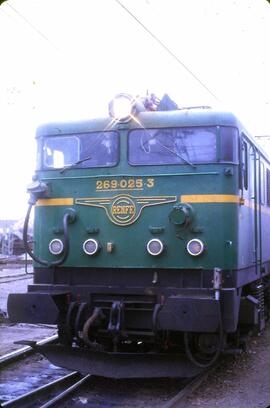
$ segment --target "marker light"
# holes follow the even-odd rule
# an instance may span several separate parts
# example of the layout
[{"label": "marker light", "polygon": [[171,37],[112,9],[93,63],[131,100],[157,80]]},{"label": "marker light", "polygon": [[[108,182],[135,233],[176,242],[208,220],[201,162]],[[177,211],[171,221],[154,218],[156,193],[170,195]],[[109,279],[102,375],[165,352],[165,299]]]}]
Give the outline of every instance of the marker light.
[{"label": "marker light", "polygon": [[204,245],[202,241],[198,239],[191,239],[187,244],[186,248],[189,254],[193,256],[198,256],[202,253],[204,249]]},{"label": "marker light", "polygon": [[99,251],[100,247],[99,242],[94,239],[87,239],[83,244],[83,249],[86,254],[91,256],[96,254]]},{"label": "marker light", "polygon": [[132,96],[131,96],[127,94],[121,93],[117,95],[116,95],[114,99],[109,103],[109,114],[115,119],[120,122],[128,122],[131,118],[132,113],[134,113],[135,109],[135,101]]},{"label": "marker light", "polygon": [[60,255],[63,251],[64,247],[63,242],[59,239],[53,239],[49,244],[49,251],[54,255]]},{"label": "marker light", "polygon": [[147,249],[148,253],[152,255],[153,256],[157,256],[161,254],[163,252],[164,248],[164,244],[158,239],[151,239],[147,244]]}]

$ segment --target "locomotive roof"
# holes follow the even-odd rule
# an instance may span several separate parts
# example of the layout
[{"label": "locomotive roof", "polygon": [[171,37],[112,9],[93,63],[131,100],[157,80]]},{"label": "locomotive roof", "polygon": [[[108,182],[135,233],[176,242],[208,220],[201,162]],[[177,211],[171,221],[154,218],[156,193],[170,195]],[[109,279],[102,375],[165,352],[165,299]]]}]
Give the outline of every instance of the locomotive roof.
[{"label": "locomotive roof", "polygon": [[239,133],[243,132],[258,149],[270,164],[270,160],[268,155],[264,150],[244,127],[235,115],[231,112],[214,109],[201,106],[203,107],[185,108],[168,111],[149,111],[141,112],[136,115],[136,119],[126,123],[117,123],[110,117],[68,122],[55,122],[44,124],[38,127],[36,134],[36,138],[47,136],[58,136],[70,134],[75,134],[99,131],[124,129],[128,130],[145,127],[148,128],[171,127],[202,126],[233,126],[239,128]]},{"label": "locomotive roof", "polygon": [[142,126],[150,128],[164,127],[195,126],[214,126],[218,125],[231,126],[235,126],[242,129],[242,127],[235,115],[230,112],[222,111],[218,111],[207,107],[187,108],[171,111],[142,112],[135,116],[138,122],[134,121],[130,121],[129,123],[113,123],[112,118],[110,117],[85,120],[81,121],[67,122],[57,122],[41,125],[37,130],[36,136],[37,138],[45,136],[67,134],[82,133],[94,131],[112,130],[123,129],[130,129],[141,128]]}]

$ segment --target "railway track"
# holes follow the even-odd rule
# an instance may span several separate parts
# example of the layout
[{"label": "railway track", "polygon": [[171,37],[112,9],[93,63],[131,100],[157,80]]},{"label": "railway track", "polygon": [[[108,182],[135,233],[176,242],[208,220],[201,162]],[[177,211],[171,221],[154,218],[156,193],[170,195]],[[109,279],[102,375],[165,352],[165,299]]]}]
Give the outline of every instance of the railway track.
[{"label": "railway track", "polygon": [[[186,400],[202,382],[206,379],[209,374],[209,370],[189,381],[182,380],[139,380],[135,381],[127,380],[115,380],[103,379],[89,375],[81,376],[78,372],[66,373],[57,378],[38,386],[33,386],[31,390],[26,392],[21,391],[19,395],[14,395],[6,400],[2,400],[0,408],[45,408],[53,406],[60,407],[64,406],[70,408],[77,406],[78,401],[84,401],[85,406],[91,408],[112,406],[121,408],[142,407],[177,408],[184,407]],[[27,362],[23,359],[36,352],[31,347],[27,346],[0,358],[0,369],[12,368],[18,361],[22,364]],[[44,344],[52,342],[56,340],[58,336],[53,336],[38,343],[39,344]],[[41,366],[37,375],[46,377]],[[17,370],[17,376],[21,376],[19,367]],[[45,359],[45,368],[50,365]],[[32,363],[28,361],[29,368]],[[65,399],[65,405],[62,404]]]},{"label": "railway track", "polygon": [[[82,377],[76,372],[66,374],[68,370],[59,369],[38,355],[33,348],[28,345],[26,346],[0,357],[1,382],[0,387],[0,398],[1,402],[0,407],[40,407],[44,401],[44,396],[47,403],[48,401],[48,395],[58,396],[60,389],[60,394],[68,388],[75,385]],[[56,335],[37,342],[38,345],[48,344],[57,341],[58,336]],[[54,379],[48,382],[52,378]]]},{"label": "railway track", "polygon": [[16,272],[16,270],[8,270],[9,272],[9,274],[5,274],[5,275],[2,274],[3,270],[0,269],[0,284],[9,283],[11,283],[17,281],[24,280],[33,279],[33,272],[27,272],[25,271],[21,273],[13,273],[11,272]]},{"label": "railway track", "polygon": [[[35,353],[35,350],[30,346],[28,345],[19,349],[6,354],[0,357],[0,369],[4,367],[4,366],[12,363],[28,355]],[[36,345],[43,345],[52,343],[56,341],[57,341],[58,337],[57,335],[54,335],[47,338],[37,342]]]},{"label": "railway track", "polygon": [[179,408],[186,407],[186,399],[205,381],[209,375],[214,369],[215,368],[213,368],[204,372],[193,379],[187,382],[187,383],[182,390],[180,390],[177,394],[161,407],[159,408]]},{"label": "railway track", "polygon": [[[78,372],[73,372],[48,383],[18,397],[9,401],[1,403],[1,408],[28,408],[33,407],[46,408],[54,406],[61,403],[69,394],[73,392],[83,384],[91,375],[87,375],[82,378]],[[52,398],[48,399],[48,395],[52,394],[56,394]],[[61,391],[58,389],[61,388]]]},{"label": "railway track", "polygon": [[33,279],[33,274],[31,273],[26,274],[28,275],[23,274],[23,276],[20,276],[16,278],[17,277],[9,277],[5,279],[7,280],[1,280],[4,278],[0,278],[0,284],[9,283],[11,283],[17,281]]},{"label": "railway track", "polygon": [[[3,403],[0,406],[2,408],[37,408],[61,407],[63,402],[66,401],[67,407],[72,407],[74,403],[70,398],[76,390],[80,390],[83,384],[88,383],[88,387],[92,386],[91,381],[91,375],[89,374],[83,377],[80,376],[78,372],[73,372],[69,374],[51,382],[19,397]],[[200,385],[206,378],[206,374],[204,373],[186,384],[177,394],[162,405],[157,405],[161,408],[181,408],[186,406],[186,400]],[[91,404],[95,402],[90,399],[82,396],[80,400],[87,401],[89,407],[94,407],[96,406]],[[122,405],[120,401],[118,407],[128,407],[132,406],[132,403],[125,403]],[[141,400],[136,402],[133,400],[134,406],[143,406],[141,405],[145,403]],[[156,406],[151,403],[150,405],[144,405],[146,407],[151,407]],[[106,406],[111,402],[108,397]],[[52,394],[54,396],[48,399]]]}]

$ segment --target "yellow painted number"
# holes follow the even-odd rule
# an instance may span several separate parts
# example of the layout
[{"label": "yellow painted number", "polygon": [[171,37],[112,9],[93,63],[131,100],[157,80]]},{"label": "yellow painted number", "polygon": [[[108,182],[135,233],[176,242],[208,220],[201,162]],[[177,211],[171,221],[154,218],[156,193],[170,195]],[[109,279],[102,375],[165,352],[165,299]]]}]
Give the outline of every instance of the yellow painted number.
[{"label": "yellow painted number", "polygon": [[139,190],[143,189],[144,185],[148,188],[150,188],[154,187],[155,180],[152,178],[147,178],[145,184],[142,178],[137,178],[135,179],[122,179],[118,180],[114,179],[110,180],[97,180],[96,183],[96,190],[102,191],[119,190]]},{"label": "yellow painted number", "polygon": [[152,178],[148,178],[147,181],[146,185],[147,185],[148,188],[150,188],[154,187],[154,181],[156,181]]},{"label": "yellow painted number", "polygon": [[102,187],[102,181],[97,181],[96,184],[96,190],[102,190],[103,185]]}]

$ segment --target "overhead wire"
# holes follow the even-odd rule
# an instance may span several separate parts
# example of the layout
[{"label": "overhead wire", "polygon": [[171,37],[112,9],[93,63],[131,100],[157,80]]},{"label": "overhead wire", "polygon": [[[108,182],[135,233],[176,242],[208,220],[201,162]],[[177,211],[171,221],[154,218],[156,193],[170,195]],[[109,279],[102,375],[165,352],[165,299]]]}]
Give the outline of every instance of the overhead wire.
[{"label": "overhead wire", "polygon": [[177,61],[177,63],[181,65],[198,83],[206,90],[219,102],[220,102],[219,98],[199,79],[197,75],[192,72],[187,66],[187,65],[183,63],[175,53],[159,38],[137,17],[119,0],[115,0],[116,3],[121,7],[149,34],[161,47]]},{"label": "overhead wire", "polygon": [[42,32],[34,25],[22,14],[13,6],[8,2],[7,1],[6,6],[13,10],[14,14],[15,13],[29,26],[41,37],[52,46],[55,50],[59,51],[59,50],[53,42]]},{"label": "overhead wire", "polygon": [[[115,0],[116,3],[125,10],[125,12],[137,22],[156,42],[179,64],[207,91],[213,97],[219,102],[219,98],[212,92],[208,86],[204,84],[202,80],[182,61],[180,59],[176,54],[141,21],[134,13],[119,0]],[[28,25],[40,36],[51,45],[54,49],[59,50],[51,40],[43,33],[36,27],[23,15],[13,6],[9,3],[5,4],[11,9]]]}]

